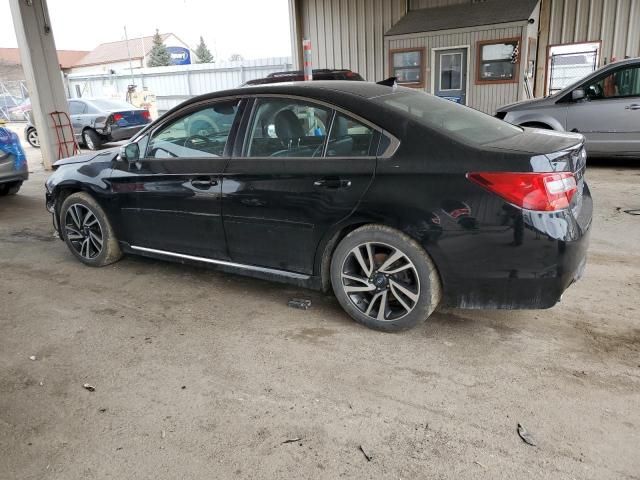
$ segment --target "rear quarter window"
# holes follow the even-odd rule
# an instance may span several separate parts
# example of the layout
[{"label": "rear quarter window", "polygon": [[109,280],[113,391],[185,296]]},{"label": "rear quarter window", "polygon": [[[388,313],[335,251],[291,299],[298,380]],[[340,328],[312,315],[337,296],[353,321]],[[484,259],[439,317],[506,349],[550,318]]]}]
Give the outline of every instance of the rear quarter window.
[{"label": "rear quarter window", "polygon": [[465,143],[480,145],[511,137],[522,133],[522,129],[471,108],[421,92],[407,91],[403,88],[398,88],[398,93],[377,97],[375,101],[393,109],[406,113],[411,118],[429,128],[454,137]]}]

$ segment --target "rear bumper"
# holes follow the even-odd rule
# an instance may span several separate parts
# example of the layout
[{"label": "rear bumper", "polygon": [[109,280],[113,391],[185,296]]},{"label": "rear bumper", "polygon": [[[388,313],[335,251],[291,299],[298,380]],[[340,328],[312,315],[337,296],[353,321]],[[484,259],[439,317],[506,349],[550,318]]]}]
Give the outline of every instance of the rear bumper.
[{"label": "rear bumper", "polygon": [[120,127],[116,125],[112,125],[109,132],[103,133],[108,137],[109,141],[119,141],[126,140],[131,138],[146,126],[146,124],[127,127]]},{"label": "rear bumper", "polygon": [[567,288],[581,278],[585,270],[592,215],[592,199],[586,186],[580,214],[568,211],[549,213],[521,212],[509,227],[478,231],[474,235],[473,242],[460,242],[460,236],[447,239],[445,234],[439,241],[440,247],[433,258],[441,270],[445,295],[444,303],[449,306],[461,308],[536,309],[550,308],[558,302]]}]

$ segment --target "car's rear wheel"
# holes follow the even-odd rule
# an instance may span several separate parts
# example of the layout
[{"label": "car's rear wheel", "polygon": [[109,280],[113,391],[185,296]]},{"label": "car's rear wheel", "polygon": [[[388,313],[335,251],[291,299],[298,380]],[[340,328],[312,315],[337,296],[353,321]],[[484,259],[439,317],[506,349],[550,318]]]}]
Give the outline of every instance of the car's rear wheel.
[{"label": "car's rear wheel", "polygon": [[18,193],[21,187],[23,182],[22,181],[18,181],[16,182],[8,183],[4,184],[0,184],[0,196],[5,196],[14,195]]},{"label": "car's rear wheel", "polygon": [[440,302],[441,296],[441,283],[435,265],[429,256],[417,242],[401,232],[386,226],[378,225],[366,225],[355,230],[346,236],[338,245],[333,255],[331,265],[331,280],[334,292],[342,307],[358,322],[370,328],[386,331],[397,331],[409,329],[428,318]]},{"label": "car's rear wheel", "polygon": [[120,259],[122,254],[110,223],[106,215],[95,199],[85,192],[79,192],[66,197],[60,209],[60,219],[59,223],[62,236],[68,247],[79,260],[87,265],[99,267],[113,263]]},{"label": "car's rear wheel", "polygon": [[27,134],[27,141],[32,147],[36,148],[40,148],[40,146],[38,134],[36,129],[30,129]]},{"label": "car's rear wheel", "polygon": [[93,150],[94,151],[99,149],[102,144],[102,140],[98,134],[98,133],[90,129],[86,129],[82,134],[83,142],[89,150]]}]

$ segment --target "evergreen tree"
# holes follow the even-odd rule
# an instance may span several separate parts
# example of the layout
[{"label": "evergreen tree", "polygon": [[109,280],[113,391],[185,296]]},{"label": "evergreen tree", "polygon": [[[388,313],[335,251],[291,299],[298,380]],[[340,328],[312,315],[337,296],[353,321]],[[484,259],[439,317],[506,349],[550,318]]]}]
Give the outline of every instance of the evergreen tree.
[{"label": "evergreen tree", "polygon": [[171,58],[169,52],[168,52],[158,31],[157,28],[153,38],[153,45],[151,50],[149,54],[149,59],[146,66],[150,67],[167,66],[171,64]]},{"label": "evergreen tree", "polygon": [[214,58],[212,54],[206,45],[204,41],[202,36],[200,36],[200,41],[195,51],[197,59],[197,63],[214,63]]}]

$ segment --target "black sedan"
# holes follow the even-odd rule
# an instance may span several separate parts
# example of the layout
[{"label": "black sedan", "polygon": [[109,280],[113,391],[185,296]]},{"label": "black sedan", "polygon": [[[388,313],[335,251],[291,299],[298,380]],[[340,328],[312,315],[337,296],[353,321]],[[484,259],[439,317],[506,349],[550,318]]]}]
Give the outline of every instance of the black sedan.
[{"label": "black sedan", "polygon": [[[70,119],[76,140],[91,150],[98,150],[104,143],[121,141],[130,139],[149,123],[151,119],[149,111],[134,106],[121,100],[105,98],[96,98],[94,99],[77,99],[69,100],[68,104]],[[32,147],[39,148],[40,144],[36,127],[30,122],[25,126],[24,133],[25,139]]]},{"label": "black sedan", "polygon": [[581,275],[584,268],[593,203],[584,177],[586,160],[582,136],[519,128],[468,108],[409,89],[362,82],[330,81],[250,87],[200,96],[178,106],[139,133],[120,153],[113,150],[58,161],[57,170],[47,181],[46,201],[62,238],[79,261],[91,266],[110,265],[126,252],[174,261],[213,265],[224,270],[325,290],[332,289],[343,308],[357,321],[372,328],[391,331],[409,328],[426,319],[438,305],[468,308],[548,308],[558,302],[564,290]]}]

